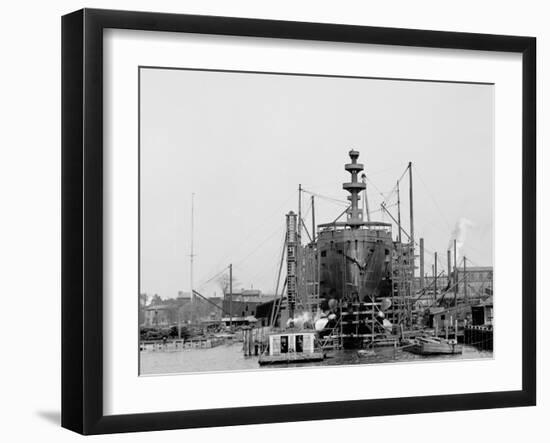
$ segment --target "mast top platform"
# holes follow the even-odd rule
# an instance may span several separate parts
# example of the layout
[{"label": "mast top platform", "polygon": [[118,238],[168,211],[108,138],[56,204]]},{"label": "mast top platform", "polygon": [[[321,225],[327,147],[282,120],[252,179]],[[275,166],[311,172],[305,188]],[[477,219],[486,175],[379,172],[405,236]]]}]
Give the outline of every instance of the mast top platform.
[{"label": "mast top platform", "polygon": [[349,192],[348,200],[351,200],[351,205],[347,212],[347,219],[346,224],[352,227],[358,227],[364,224],[362,211],[359,207],[358,203],[360,198],[359,193],[366,188],[366,184],[358,181],[358,173],[364,170],[364,165],[357,162],[360,152],[353,149],[349,151],[349,156],[351,160],[351,163],[345,165],[345,170],[351,174],[351,182],[343,183],[343,189]]}]

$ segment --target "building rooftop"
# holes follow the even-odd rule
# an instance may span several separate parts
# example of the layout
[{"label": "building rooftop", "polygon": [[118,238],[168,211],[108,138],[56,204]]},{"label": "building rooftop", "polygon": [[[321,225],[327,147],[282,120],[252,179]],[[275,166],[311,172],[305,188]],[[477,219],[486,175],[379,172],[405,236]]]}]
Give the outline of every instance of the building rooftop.
[{"label": "building rooftop", "polygon": [[[233,294],[233,298],[232,301],[237,302],[241,302],[262,303],[267,302],[273,300],[275,297],[271,295],[255,296],[243,296],[239,294]],[[229,298],[227,296],[226,300]]]},{"label": "building rooftop", "polygon": [[[493,266],[469,266],[466,268],[467,272],[478,272],[489,271],[493,271]],[[461,272],[463,272],[463,268],[459,267],[458,270]]]},{"label": "building rooftop", "polygon": [[158,304],[156,305],[151,305],[146,307],[145,309],[149,311],[156,310],[161,310],[172,309],[173,307],[172,305],[164,304]]}]

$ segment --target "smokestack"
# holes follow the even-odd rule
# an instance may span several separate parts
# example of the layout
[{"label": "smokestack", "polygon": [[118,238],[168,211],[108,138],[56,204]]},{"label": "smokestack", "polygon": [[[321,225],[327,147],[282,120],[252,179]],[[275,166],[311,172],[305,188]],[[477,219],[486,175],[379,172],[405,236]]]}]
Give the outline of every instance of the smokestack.
[{"label": "smokestack", "polygon": [[420,237],[419,249],[420,247],[420,289],[423,289],[425,284],[424,277],[425,273],[424,272],[424,239]]},{"label": "smokestack", "polygon": [[458,287],[458,278],[457,257],[457,249],[456,238],[454,241],[454,294],[454,303],[455,307],[457,305]]},{"label": "smokestack", "polygon": [[449,287],[451,284],[451,251],[449,250],[447,250],[447,275]]}]

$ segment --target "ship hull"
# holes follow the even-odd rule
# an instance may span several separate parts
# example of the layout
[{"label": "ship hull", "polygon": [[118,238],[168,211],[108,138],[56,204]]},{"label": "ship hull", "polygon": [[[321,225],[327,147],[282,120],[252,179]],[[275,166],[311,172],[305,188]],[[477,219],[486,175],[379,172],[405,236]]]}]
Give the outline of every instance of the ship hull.
[{"label": "ship hull", "polygon": [[363,302],[390,295],[390,280],[392,245],[391,234],[383,230],[365,229],[341,229],[339,230],[329,230],[320,232],[317,244],[317,251],[319,255],[319,295],[321,300],[327,302],[331,299]]}]

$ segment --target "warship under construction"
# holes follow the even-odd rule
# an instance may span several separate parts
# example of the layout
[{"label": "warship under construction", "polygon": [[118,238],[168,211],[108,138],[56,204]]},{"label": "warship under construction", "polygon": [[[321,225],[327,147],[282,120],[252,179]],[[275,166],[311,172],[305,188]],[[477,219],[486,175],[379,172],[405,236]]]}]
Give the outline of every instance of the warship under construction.
[{"label": "warship under construction", "polygon": [[[280,297],[274,302],[270,325],[282,328],[294,328],[305,323],[309,320],[317,331],[325,349],[344,347],[362,348],[392,341],[399,328],[410,327],[412,320],[412,280],[414,273],[414,249],[412,211],[410,233],[406,234],[401,226],[399,213],[397,223],[399,231],[395,242],[392,233],[392,223],[371,220],[366,191],[366,175],[359,177],[365,166],[358,162],[359,152],[352,149],[349,154],[351,162],[345,165],[345,170],[351,174],[350,181],[343,184],[343,189],[348,192],[349,207],[333,222],[316,225],[313,217],[312,232],[307,231],[301,215],[301,185],[298,214],[291,211],[286,217],[286,276]],[[302,233],[305,229],[310,241],[303,244]],[[401,242],[402,233],[407,235],[408,242]],[[412,174],[410,163],[407,171]],[[284,261],[282,257],[279,275]],[[410,193],[412,209],[412,187]]]}]

